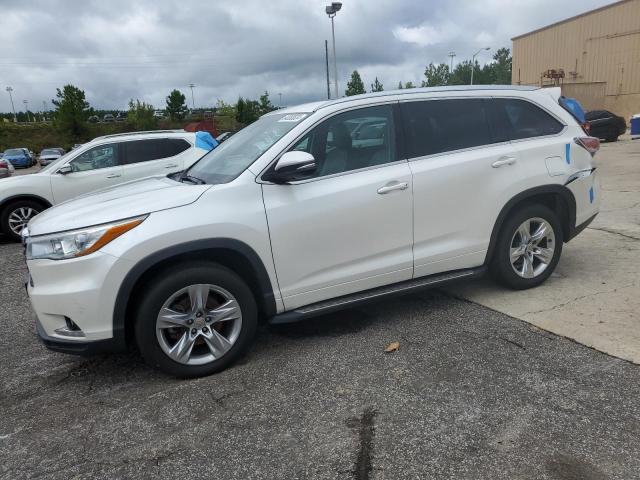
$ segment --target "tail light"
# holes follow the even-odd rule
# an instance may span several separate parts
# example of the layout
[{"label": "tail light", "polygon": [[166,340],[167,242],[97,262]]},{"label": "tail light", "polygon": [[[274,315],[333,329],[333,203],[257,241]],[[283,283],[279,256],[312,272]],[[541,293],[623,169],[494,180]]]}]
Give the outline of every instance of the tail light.
[{"label": "tail light", "polygon": [[585,122],[581,124],[581,126],[584,132],[588,135],[590,135],[591,124],[587,121],[585,121]]},{"label": "tail light", "polygon": [[8,169],[8,165],[6,161],[0,160],[0,168],[3,168]]},{"label": "tail light", "polygon": [[599,150],[600,146],[600,140],[595,137],[587,136],[585,137],[577,137],[574,139],[576,143],[582,147],[586,150],[593,156]]}]

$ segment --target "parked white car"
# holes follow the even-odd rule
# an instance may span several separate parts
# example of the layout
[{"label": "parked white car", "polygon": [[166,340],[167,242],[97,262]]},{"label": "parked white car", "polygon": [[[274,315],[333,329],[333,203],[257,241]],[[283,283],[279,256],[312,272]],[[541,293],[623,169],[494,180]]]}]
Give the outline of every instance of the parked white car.
[{"label": "parked white car", "polygon": [[[564,244],[586,227],[599,211],[600,193],[593,158],[600,141],[587,135],[571,114],[559,105],[561,90],[479,86],[391,91],[316,103],[271,112],[226,141],[177,178],[147,178],[50,208],[32,220],[24,233],[30,279],[26,287],[37,317],[38,333],[48,347],[62,352],[83,353],[120,349],[135,343],[148,363],[170,374],[185,377],[205,375],[226,368],[250,345],[260,316],[273,323],[292,322],[373,299],[480,275],[489,268],[505,286],[521,290],[539,285],[554,271]],[[360,124],[371,130],[364,141],[351,135]]]},{"label": "parked white car", "polygon": [[13,177],[0,183],[0,230],[19,242],[21,230],[33,216],[51,206],[81,195],[126,182],[154,175],[165,175],[183,170],[189,167],[212,148],[197,141],[199,135],[205,135],[214,143],[213,138],[205,132],[165,131],[155,131],[103,136],[74,149],[34,174]]}]

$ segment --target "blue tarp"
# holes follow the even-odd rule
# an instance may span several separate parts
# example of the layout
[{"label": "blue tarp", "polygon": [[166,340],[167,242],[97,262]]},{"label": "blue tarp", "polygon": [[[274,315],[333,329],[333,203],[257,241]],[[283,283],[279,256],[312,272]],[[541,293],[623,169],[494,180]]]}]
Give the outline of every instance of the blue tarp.
[{"label": "blue tarp", "polygon": [[559,104],[564,108],[571,113],[574,117],[580,124],[584,124],[586,120],[584,111],[579,101],[574,98],[564,97],[560,97]]},{"label": "blue tarp", "polygon": [[203,131],[199,131],[195,133],[196,141],[195,146],[198,148],[209,151],[214,149],[219,144],[209,132]]}]

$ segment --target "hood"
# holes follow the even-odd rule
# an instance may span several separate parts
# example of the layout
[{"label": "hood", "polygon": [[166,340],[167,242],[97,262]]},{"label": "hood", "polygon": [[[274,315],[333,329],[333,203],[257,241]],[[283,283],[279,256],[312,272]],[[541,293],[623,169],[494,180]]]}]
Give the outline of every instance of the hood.
[{"label": "hood", "polygon": [[185,184],[171,180],[165,177],[152,177],[123,184],[72,199],[46,210],[32,219],[29,225],[30,235],[40,235],[92,226],[182,206],[196,201],[211,185],[197,185]]}]

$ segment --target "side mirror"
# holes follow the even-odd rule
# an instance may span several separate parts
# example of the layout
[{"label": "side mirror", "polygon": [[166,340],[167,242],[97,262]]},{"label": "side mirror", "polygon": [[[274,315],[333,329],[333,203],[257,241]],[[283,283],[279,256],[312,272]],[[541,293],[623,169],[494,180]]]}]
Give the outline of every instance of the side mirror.
[{"label": "side mirror", "polygon": [[314,157],[309,153],[301,151],[290,151],[282,155],[276,164],[273,171],[268,174],[264,179],[279,184],[281,184],[310,177],[316,172],[316,165]]},{"label": "side mirror", "polygon": [[58,174],[65,175],[73,172],[71,165],[67,164],[59,168],[56,173]]}]

